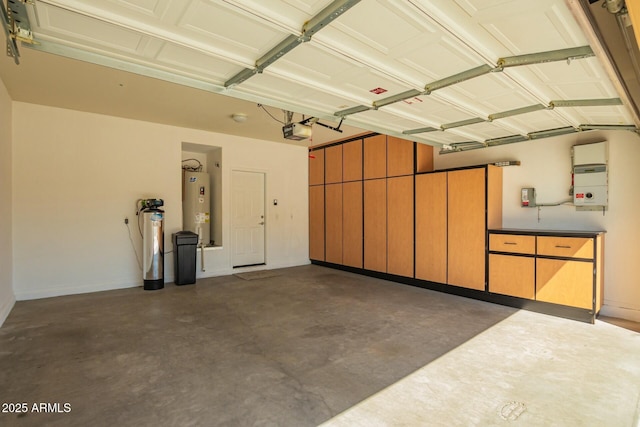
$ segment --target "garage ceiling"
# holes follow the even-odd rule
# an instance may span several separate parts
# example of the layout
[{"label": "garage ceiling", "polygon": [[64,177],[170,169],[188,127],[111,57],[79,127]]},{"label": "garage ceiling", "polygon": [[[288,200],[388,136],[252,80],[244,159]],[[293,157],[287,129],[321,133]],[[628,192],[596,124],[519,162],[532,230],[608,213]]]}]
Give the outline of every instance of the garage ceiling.
[{"label": "garage ceiling", "polygon": [[569,0],[269,0],[119,0],[97,1],[67,0],[40,0],[24,5],[18,0],[8,0],[16,19],[29,18],[17,35],[26,42],[22,46],[67,57],[154,78],[200,91],[218,94],[314,117],[334,126],[342,120],[351,133],[363,128],[430,144],[445,150],[457,151],[603,127],[635,130],[640,123],[632,99],[624,90],[624,83],[615,77],[601,47],[575,15],[580,6]]}]

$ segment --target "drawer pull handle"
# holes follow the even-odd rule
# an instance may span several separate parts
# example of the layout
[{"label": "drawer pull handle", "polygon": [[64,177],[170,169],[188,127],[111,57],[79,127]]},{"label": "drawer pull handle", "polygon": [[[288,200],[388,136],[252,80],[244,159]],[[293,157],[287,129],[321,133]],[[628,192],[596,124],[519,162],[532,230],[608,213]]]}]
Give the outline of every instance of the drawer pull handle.
[{"label": "drawer pull handle", "polygon": [[572,246],[564,245],[557,245],[554,247],[559,248],[570,249],[571,247]]},{"label": "drawer pull handle", "polygon": [[517,243],[515,242],[504,242],[505,245],[517,245]]}]

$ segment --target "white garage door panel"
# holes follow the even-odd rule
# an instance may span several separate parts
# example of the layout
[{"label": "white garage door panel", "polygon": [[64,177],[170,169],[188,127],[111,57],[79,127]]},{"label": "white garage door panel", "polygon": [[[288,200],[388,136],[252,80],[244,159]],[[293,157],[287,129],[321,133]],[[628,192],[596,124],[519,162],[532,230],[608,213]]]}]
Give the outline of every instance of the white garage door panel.
[{"label": "white garage door panel", "polygon": [[568,122],[561,119],[556,112],[545,110],[538,111],[511,117],[502,119],[495,120],[496,123],[504,123],[517,129],[521,129],[523,134],[543,130],[559,128],[569,126]]},{"label": "white garage door panel", "polygon": [[442,145],[447,145],[466,142],[470,142],[470,139],[454,133],[445,131],[436,131],[418,135],[426,140]]},{"label": "white garage door panel", "polygon": [[235,91],[256,95],[267,94],[270,98],[278,100],[293,100],[302,107],[309,107],[321,106],[323,110],[334,112],[355,105],[359,105],[360,101],[349,98],[332,91],[321,88],[316,88],[281,78],[266,71],[264,73],[256,76],[249,80],[245,83],[234,88]]},{"label": "white garage door panel", "polygon": [[126,0],[116,1],[112,0],[112,3],[131,10],[133,12],[160,19],[165,13],[170,2],[170,0]]},{"label": "white garage door panel", "polygon": [[358,125],[355,123],[367,123],[374,127],[377,127],[383,125],[397,132],[401,132],[406,129],[411,129],[424,126],[420,122],[402,117],[396,115],[390,112],[382,110],[370,110],[353,116],[348,119],[347,124]]},{"label": "white garage door panel", "polygon": [[137,32],[62,9],[44,4],[38,2],[37,14],[41,33],[56,38],[68,39],[90,46],[125,53],[135,53],[143,47],[146,37]]},{"label": "white garage door panel", "polygon": [[411,116],[424,118],[420,121],[424,124],[416,127],[434,126],[438,127],[443,124],[465,120],[476,117],[474,113],[456,107],[442,100],[436,91],[434,94],[421,96],[397,103],[391,105],[383,108],[392,111],[404,113]]},{"label": "white garage door panel", "polygon": [[462,127],[449,129],[448,132],[462,136],[467,140],[482,141],[495,138],[509,136],[515,134],[514,130],[506,128],[497,123],[480,123]]},{"label": "white garage door panel", "polygon": [[180,46],[169,43],[163,43],[161,48],[155,57],[158,63],[168,65],[176,69],[208,77],[216,83],[221,85],[243,69],[241,65],[236,65],[204,53]]},{"label": "white garage door panel", "polygon": [[[255,17],[208,2],[197,0],[185,12],[178,24],[178,28],[191,31],[205,36],[212,41],[214,45],[218,46],[225,50],[237,50],[239,54],[245,56],[250,63],[264,54],[290,34],[287,32],[263,21],[258,21]],[[239,27],[245,31],[238,31]]]},{"label": "white garage door panel", "polygon": [[456,0],[457,4],[482,28],[490,34],[513,55],[546,51],[587,44],[586,39],[565,5],[563,0],[528,0],[506,1],[476,0]]},{"label": "white garage door panel", "polygon": [[451,103],[467,105],[475,111],[480,112],[479,117],[488,117],[489,114],[506,111],[531,105],[538,103],[536,98],[525,93],[518,89],[514,82],[505,75],[501,73],[490,73],[443,89],[438,91],[438,95],[444,97]]},{"label": "white garage door panel", "polygon": [[450,39],[445,37],[427,45],[417,47],[411,51],[405,53],[404,56],[397,56],[397,61],[402,64],[418,72],[422,75],[422,84],[425,85],[432,82],[476,67],[482,64],[481,58],[476,55],[470,54],[468,50],[464,51],[459,45]]},{"label": "white garage door panel", "polygon": [[331,0],[271,0],[267,1],[263,0],[234,0],[232,3],[242,9],[249,11],[249,13],[260,19],[264,19],[268,21],[276,22],[280,25],[291,29],[297,31],[301,30],[301,23],[306,22],[331,3]]},{"label": "white garage door panel", "polygon": [[[433,82],[485,65],[495,66],[500,58],[584,46],[589,43],[565,0],[362,0],[329,22],[308,41],[293,48],[267,68],[223,92],[222,86],[244,69],[254,69],[258,60],[292,35],[296,35],[333,0],[110,0],[106,1],[48,0],[26,5],[37,42],[42,41],[42,50],[66,52],[48,41],[163,71],[168,80],[186,76],[215,84],[223,93],[308,115],[331,118],[336,112],[359,106],[371,107],[375,103],[411,90],[420,91]],[[599,59],[594,57],[505,68],[502,72],[491,73],[381,107],[347,116],[347,123],[384,133],[397,134],[418,128],[440,126],[535,105],[547,106],[551,101],[616,98],[620,96]],[[446,144],[497,138],[516,133],[527,133],[582,124],[631,124],[635,118],[626,106],[562,107],[432,133],[430,138]],[[140,73],[157,75],[139,66]]]}]

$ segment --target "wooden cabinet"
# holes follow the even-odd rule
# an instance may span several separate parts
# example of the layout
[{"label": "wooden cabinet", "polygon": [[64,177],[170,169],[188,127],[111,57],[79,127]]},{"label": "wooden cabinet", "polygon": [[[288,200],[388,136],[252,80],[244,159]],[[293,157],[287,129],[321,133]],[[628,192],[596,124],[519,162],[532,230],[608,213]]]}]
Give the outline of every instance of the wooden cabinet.
[{"label": "wooden cabinet", "polygon": [[536,240],[535,236],[525,235],[497,234],[489,234],[489,251],[502,252],[521,254],[527,254],[534,255],[536,252]]},{"label": "wooden cabinet", "polygon": [[493,166],[486,166],[416,175],[415,238],[415,278],[482,291],[485,291],[486,275],[486,234],[488,226],[501,223],[502,170]]},{"label": "wooden cabinet", "polygon": [[386,179],[364,180],[364,268],[368,270],[383,272],[387,272],[387,204]]},{"label": "wooden cabinet", "polygon": [[386,176],[390,177],[410,175],[414,175],[414,142],[395,137],[387,136],[387,172]]},{"label": "wooden cabinet", "polygon": [[309,251],[309,257],[313,260],[324,261],[325,257],[325,193],[325,187],[321,185],[309,187],[309,238],[310,242]]},{"label": "wooden cabinet", "polygon": [[363,185],[362,181],[356,181],[343,183],[343,265],[359,268],[363,268]]},{"label": "wooden cabinet", "polygon": [[502,252],[501,254],[493,253],[489,254],[489,271],[488,288],[489,292],[529,299],[535,299],[535,257],[515,256],[516,255],[536,255],[536,241],[535,236],[499,234],[489,234],[489,250],[493,252]]},{"label": "wooden cabinet", "polygon": [[362,139],[360,139],[343,144],[343,182],[358,181],[363,180],[363,142]]},{"label": "wooden cabinet", "polygon": [[343,260],[343,198],[342,183],[338,184],[329,184],[325,186],[325,261],[337,264],[342,264]]},{"label": "wooden cabinet", "polygon": [[374,179],[386,177],[387,147],[386,141],[387,137],[384,135],[379,135],[365,138],[363,142],[364,146],[364,157],[363,161],[364,175],[364,179]]},{"label": "wooden cabinet", "polygon": [[533,299],[535,295],[535,259],[532,257],[520,257],[502,254],[489,254],[489,292],[529,299]]},{"label": "wooden cabinet", "polygon": [[448,216],[447,220],[448,228],[448,248],[447,283],[452,285],[479,290],[485,290],[485,256],[486,224],[485,213],[486,207],[485,172],[483,168],[448,171]]},{"label": "wooden cabinet", "polygon": [[415,278],[441,283],[447,283],[447,173],[442,171],[437,173],[415,175]]},{"label": "wooden cabinet", "polygon": [[456,294],[586,321],[593,321],[603,303],[603,232],[555,232],[540,230],[502,230],[502,168],[491,165],[433,171],[433,147],[383,135],[367,134],[310,151],[309,168],[309,219],[310,259],[319,264],[337,265],[361,269],[362,273]]},{"label": "wooden cabinet", "polygon": [[593,259],[594,257],[594,242],[592,238],[569,237],[553,236],[537,236],[537,242],[538,248],[537,253],[543,255],[574,258]]},{"label": "wooden cabinet", "polygon": [[309,152],[309,185],[324,185],[324,176],[325,162],[324,149],[317,149]]},{"label": "wooden cabinet", "polygon": [[339,183],[343,181],[343,148],[341,144],[336,146],[332,146],[325,149],[325,184]]},{"label": "wooden cabinet", "polygon": [[489,292],[497,293],[575,308],[589,310],[590,316],[595,316],[602,306],[602,288],[603,232],[554,231],[534,230],[491,230],[489,236]]},{"label": "wooden cabinet", "polygon": [[588,309],[592,307],[593,303],[593,264],[589,262],[573,261],[569,260],[547,259],[536,259],[536,300],[541,301]]},{"label": "wooden cabinet", "polygon": [[602,258],[601,236],[591,237],[567,236],[537,236],[536,283],[536,300],[599,311],[601,307],[601,298],[602,290],[599,285],[600,281],[598,258]]},{"label": "wooden cabinet", "polygon": [[387,178],[387,273],[407,277],[413,277],[414,272],[414,176]]}]

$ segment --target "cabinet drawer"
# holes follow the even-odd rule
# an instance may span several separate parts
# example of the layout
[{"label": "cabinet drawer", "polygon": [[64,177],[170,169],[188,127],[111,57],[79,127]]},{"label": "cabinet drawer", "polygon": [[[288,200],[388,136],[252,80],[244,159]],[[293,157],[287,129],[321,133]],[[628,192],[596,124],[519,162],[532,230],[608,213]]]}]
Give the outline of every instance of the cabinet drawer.
[{"label": "cabinet drawer", "polygon": [[593,239],[591,238],[565,237],[545,236],[537,236],[537,251],[538,255],[542,255],[577,258],[592,259],[594,254]]},{"label": "cabinet drawer", "polygon": [[495,234],[490,234],[489,239],[489,249],[492,251],[508,252],[526,254],[535,254],[535,236],[519,235]]}]

